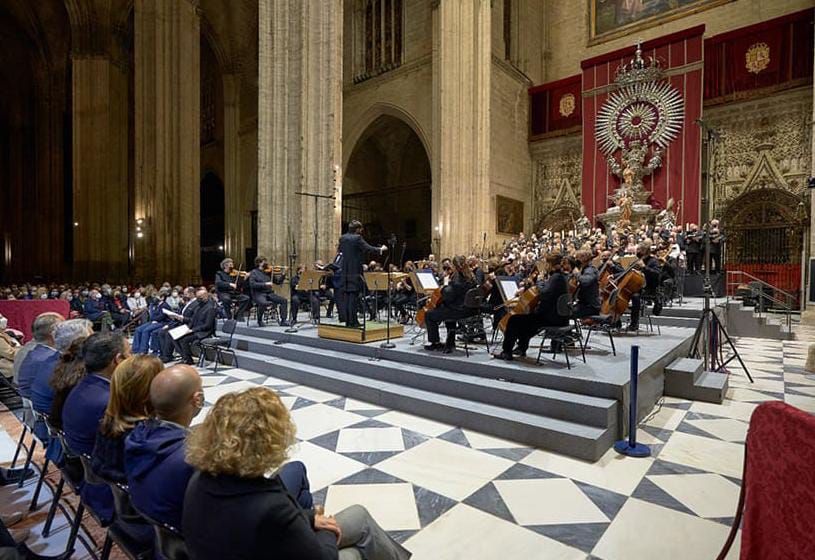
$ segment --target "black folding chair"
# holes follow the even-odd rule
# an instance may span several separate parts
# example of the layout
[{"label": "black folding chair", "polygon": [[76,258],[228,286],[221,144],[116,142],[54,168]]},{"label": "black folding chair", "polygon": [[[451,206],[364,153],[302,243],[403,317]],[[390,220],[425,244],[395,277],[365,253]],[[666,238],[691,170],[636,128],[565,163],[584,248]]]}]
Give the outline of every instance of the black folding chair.
[{"label": "black folding chair", "polygon": [[190,557],[187,551],[183,535],[179,529],[173,526],[150,517],[141,512],[138,513],[154,528],[159,551],[162,557],[166,560],[189,560]]},{"label": "black folding chair", "polygon": [[464,305],[465,309],[471,314],[458,322],[463,328],[462,336],[464,343],[465,354],[469,358],[469,343],[477,338],[481,338],[485,341],[487,352],[490,353],[490,343],[489,338],[484,327],[484,320],[485,316],[492,317],[483,311],[484,302],[484,298],[480,288],[474,288],[465,293]]},{"label": "black folding chair", "polygon": [[218,365],[223,362],[224,354],[231,354],[233,366],[237,367],[237,356],[235,352],[231,347],[237,324],[237,320],[225,320],[221,329],[223,333],[229,335],[224,337],[212,337],[204,339],[197,343],[200,349],[199,360],[199,368],[205,364],[206,351],[212,351],[214,355],[215,366],[214,371],[217,372]]},{"label": "black folding chair", "polygon": [[557,314],[567,319],[568,323],[563,326],[545,326],[537,333],[542,336],[538,354],[535,364],[540,364],[540,359],[542,354],[545,341],[549,339],[554,361],[558,353],[558,348],[561,350],[565,358],[568,370],[571,368],[568,350],[568,346],[576,341],[580,348],[583,361],[586,363],[585,350],[582,338],[582,333],[579,327],[573,320],[573,314],[571,304],[571,296],[567,293],[559,297],[557,303]]}]

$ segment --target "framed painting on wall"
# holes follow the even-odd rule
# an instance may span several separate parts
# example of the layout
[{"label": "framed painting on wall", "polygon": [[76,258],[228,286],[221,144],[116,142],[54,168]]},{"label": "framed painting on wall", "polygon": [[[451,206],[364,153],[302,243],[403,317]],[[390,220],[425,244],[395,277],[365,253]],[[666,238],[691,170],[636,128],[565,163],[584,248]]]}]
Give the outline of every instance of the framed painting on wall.
[{"label": "framed painting on wall", "polygon": [[524,202],[498,195],[496,195],[496,225],[497,233],[509,235],[517,235],[523,230],[524,218]]},{"label": "framed painting on wall", "polygon": [[735,0],[589,0],[590,32],[590,44],[597,44],[639,30],[660,25],[675,19],[730,2]]}]

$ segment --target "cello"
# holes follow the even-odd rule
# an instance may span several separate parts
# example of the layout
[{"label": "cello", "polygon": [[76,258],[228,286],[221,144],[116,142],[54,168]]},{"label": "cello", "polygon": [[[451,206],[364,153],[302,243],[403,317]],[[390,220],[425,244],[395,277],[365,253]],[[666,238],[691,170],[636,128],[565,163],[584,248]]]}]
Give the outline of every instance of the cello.
[{"label": "cello", "polygon": [[415,317],[417,325],[422,328],[426,328],[426,313],[431,310],[436,308],[442,302],[442,293],[443,287],[441,286],[436,288],[429,297],[425,306],[418,310]]},{"label": "cello", "polygon": [[537,286],[531,286],[518,296],[517,301],[499,321],[498,327],[501,332],[505,332],[510,318],[516,315],[529,315],[536,309],[540,300],[540,292]]},{"label": "cello", "polygon": [[631,297],[640,292],[645,287],[645,276],[640,270],[636,269],[637,261],[630,266],[621,276],[615,287],[607,299],[603,301],[601,312],[604,315],[611,315],[615,321],[627,310]]}]

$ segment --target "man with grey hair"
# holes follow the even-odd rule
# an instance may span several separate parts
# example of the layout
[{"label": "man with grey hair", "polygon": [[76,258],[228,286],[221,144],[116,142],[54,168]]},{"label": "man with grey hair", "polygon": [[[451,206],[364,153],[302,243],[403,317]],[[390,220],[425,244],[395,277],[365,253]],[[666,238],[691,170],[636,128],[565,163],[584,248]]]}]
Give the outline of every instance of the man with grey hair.
[{"label": "man with grey hair", "polygon": [[43,362],[51,361],[55,362],[59,355],[55,348],[54,331],[57,324],[65,320],[62,315],[52,312],[47,312],[36,317],[32,325],[33,337],[33,346],[30,341],[24,348],[19,351],[15,357],[15,364],[13,374],[22,396],[31,399],[31,386]]},{"label": "man with grey hair", "polygon": [[58,352],[53,359],[39,368],[31,386],[31,401],[34,409],[45,414],[49,414],[54,396],[54,391],[50,384],[54,370],[59,360],[59,355],[66,353],[75,340],[87,338],[93,333],[93,323],[86,319],[79,318],[65,321],[57,324],[54,330],[54,338],[55,346]]}]

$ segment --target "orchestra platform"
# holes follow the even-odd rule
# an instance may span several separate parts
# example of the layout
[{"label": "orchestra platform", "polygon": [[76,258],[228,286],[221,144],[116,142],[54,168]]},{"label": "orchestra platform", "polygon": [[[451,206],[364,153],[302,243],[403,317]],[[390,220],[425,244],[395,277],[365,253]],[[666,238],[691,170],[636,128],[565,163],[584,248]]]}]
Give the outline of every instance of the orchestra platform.
[{"label": "orchestra platform", "polygon": [[506,362],[492,358],[483,344],[471,345],[469,358],[461,347],[449,356],[423,350],[421,337],[413,344],[409,335],[395,340],[395,349],[382,349],[379,342],[363,344],[320,338],[316,325],[304,324],[293,334],[280,327],[237,327],[233,342],[240,368],[446,423],[587,460],[598,460],[624,432],[627,423],[631,346],[640,345],[638,418],[645,418],[665,392],[665,371],[685,362],[694,329],[666,325],[634,334],[615,334],[616,356],[612,353],[607,336],[600,332],[592,334],[584,365],[579,350],[571,351],[571,370],[560,353],[554,361],[551,354],[542,354],[540,365],[535,363],[540,339],[533,339],[527,358]]}]

